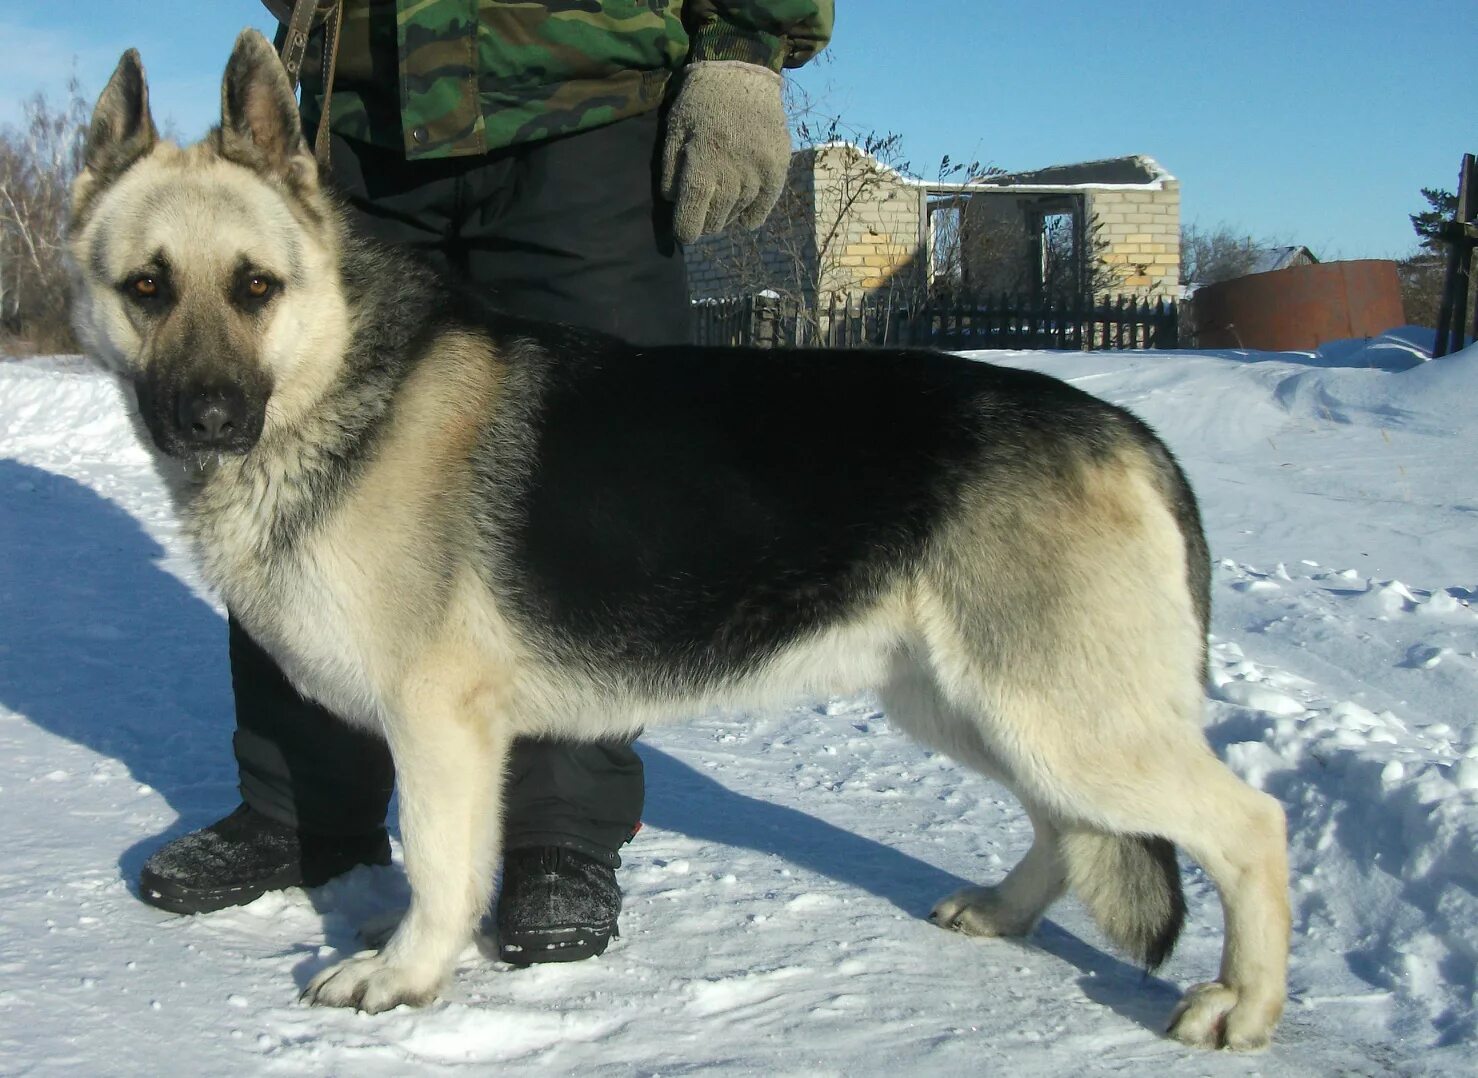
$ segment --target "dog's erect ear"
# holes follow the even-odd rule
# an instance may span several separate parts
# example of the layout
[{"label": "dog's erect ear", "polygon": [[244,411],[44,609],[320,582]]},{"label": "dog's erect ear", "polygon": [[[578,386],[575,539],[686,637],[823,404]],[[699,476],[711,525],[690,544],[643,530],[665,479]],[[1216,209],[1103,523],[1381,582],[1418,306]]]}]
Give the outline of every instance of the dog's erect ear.
[{"label": "dog's erect ear", "polygon": [[291,179],[316,175],[316,165],[303,137],[294,90],[276,52],[264,36],[252,28],[239,33],[222,82],[221,153],[229,159],[252,168]]},{"label": "dog's erect ear", "polygon": [[150,151],[159,138],[149,109],[147,84],[139,53],[130,48],[123,55],[95,107],[85,144],[84,161],[87,168],[100,176],[106,177],[119,174],[137,159]]}]

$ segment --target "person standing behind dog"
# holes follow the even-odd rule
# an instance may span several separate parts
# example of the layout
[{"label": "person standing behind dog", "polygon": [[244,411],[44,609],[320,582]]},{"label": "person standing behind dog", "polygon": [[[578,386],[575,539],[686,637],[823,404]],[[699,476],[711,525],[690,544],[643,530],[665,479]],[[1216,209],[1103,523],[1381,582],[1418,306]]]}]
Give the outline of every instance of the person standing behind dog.
[{"label": "person standing behind dog", "polygon": [[[779,197],[791,146],[780,94],[782,68],[802,65],[826,45],[832,28],[833,0],[557,0],[517,3],[460,0],[301,0],[340,20],[337,54],[326,57],[322,27],[310,41],[303,85],[303,119],[311,133],[322,113],[328,59],[336,63],[330,86],[331,177],[366,233],[411,248],[517,314],[611,332],[641,345],[685,342],[690,310],[681,244],[732,225],[757,228]],[[271,889],[320,884],[358,864],[387,864],[390,854],[384,821],[394,781],[388,748],[299,696],[272,660],[232,619],[228,625],[242,805],[222,820],[165,844],[141,870],[141,894],[150,903],[178,912],[203,912],[250,901]],[[528,740],[516,745],[509,789],[503,882],[496,912],[502,956],[517,963],[581,959],[604,951],[619,913],[618,850],[638,829],[644,794],[642,763],[629,742],[580,745]],[[263,0],[285,27],[291,0]]]}]

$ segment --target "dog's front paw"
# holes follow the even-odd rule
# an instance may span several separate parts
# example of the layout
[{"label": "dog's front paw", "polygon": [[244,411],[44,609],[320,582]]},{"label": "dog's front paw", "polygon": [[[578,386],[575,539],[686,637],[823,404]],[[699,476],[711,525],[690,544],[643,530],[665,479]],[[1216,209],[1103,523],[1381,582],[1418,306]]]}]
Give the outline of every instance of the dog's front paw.
[{"label": "dog's front paw", "polygon": [[967,935],[993,937],[1014,937],[1027,935],[1036,923],[1039,911],[1015,909],[1004,900],[997,887],[971,886],[962,889],[936,903],[929,916],[930,920],[944,928]]},{"label": "dog's front paw", "polygon": [[352,1007],[371,1014],[391,1009],[401,1004],[418,1007],[433,1001],[439,992],[443,978],[440,973],[388,962],[379,952],[364,952],[325,970],[315,977],[301,997],[313,1005]]},{"label": "dog's front paw", "polygon": [[1281,1008],[1276,1002],[1259,1005],[1245,998],[1235,989],[1221,982],[1209,982],[1191,986],[1170,1017],[1168,1035],[1190,1046],[1214,1049],[1223,1047],[1232,1050],[1255,1051],[1267,1048]]}]

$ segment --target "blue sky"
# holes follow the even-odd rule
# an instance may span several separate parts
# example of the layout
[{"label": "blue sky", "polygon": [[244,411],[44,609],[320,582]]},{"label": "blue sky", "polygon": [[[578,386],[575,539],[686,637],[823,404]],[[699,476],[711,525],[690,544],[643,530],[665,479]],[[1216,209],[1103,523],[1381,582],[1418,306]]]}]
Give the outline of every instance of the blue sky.
[{"label": "blue sky", "polygon": [[[1441,58],[1471,39],[1474,0],[1242,0],[1235,4],[1196,0],[1178,5],[1062,0],[1054,4],[958,0],[839,0],[836,35],[828,55],[796,75],[818,104],[860,131],[897,132],[916,171],[930,177],[942,154],[1015,170],[1134,153],[1149,153],[1182,181],[1183,222],[1231,228],[1279,242],[1307,244],[1323,258],[1400,256],[1414,245],[1407,215],[1424,208],[1417,190],[1424,186],[1454,187],[1460,154],[1478,149],[1471,75]],[[69,0],[48,4],[0,0],[0,123],[16,121],[21,99],[40,88],[57,95],[73,70],[90,96],[100,88],[123,48],[138,46],[149,72],[157,117],[190,138],[203,131],[217,112],[219,76],[235,32],[247,24],[269,29],[271,19],[254,0],[200,3],[181,0]]]}]

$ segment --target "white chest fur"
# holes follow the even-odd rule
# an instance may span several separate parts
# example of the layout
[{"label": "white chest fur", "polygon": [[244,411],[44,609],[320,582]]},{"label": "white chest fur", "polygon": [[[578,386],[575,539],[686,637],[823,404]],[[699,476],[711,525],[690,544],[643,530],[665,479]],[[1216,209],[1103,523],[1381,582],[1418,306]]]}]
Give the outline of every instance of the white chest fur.
[{"label": "white chest fur", "polygon": [[375,573],[384,563],[371,553],[378,537],[372,532],[356,534],[337,513],[288,544],[270,534],[279,517],[272,511],[277,500],[266,491],[242,483],[234,490],[215,488],[194,503],[186,516],[201,555],[206,576],[247,631],[273,657],[298,691],[346,720],[374,728],[381,724],[384,686],[395,660],[383,631],[387,595],[395,586]]}]

